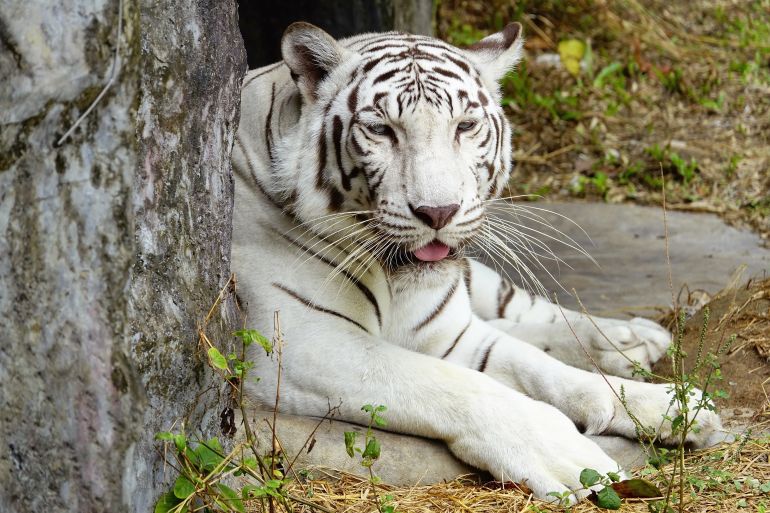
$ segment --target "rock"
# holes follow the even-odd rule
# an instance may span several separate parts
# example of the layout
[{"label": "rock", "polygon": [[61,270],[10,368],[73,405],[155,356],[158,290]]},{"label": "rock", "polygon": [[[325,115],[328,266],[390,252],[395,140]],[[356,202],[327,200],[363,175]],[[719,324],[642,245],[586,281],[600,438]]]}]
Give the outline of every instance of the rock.
[{"label": "rock", "polygon": [[[344,440],[344,431],[357,431],[358,446],[361,446],[366,432],[366,427],[336,420],[324,420],[319,426],[319,419],[299,416],[278,414],[276,436],[287,463],[297,459],[292,468],[295,472],[302,469],[315,470],[316,476],[335,475],[335,471],[341,471],[369,478],[368,470],[360,466],[360,455],[350,458],[346,452]],[[443,442],[407,435],[375,430],[374,433],[381,445],[381,455],[372,468],[375,475],[387,484],[406,486],[437,483],[468,475],[485,482],[493,479],[490,475],[465,464],[454,457]],[[627,470],[645,463],[646,453],[637,442],[614,436],[590,436],[595,442]],[[251,422],[262,454],[268,454],[272,445],[272,412],[257,412]],[[243,428],[238,433],[239,441],[244,439]],[[306,451],[313,439],[311,451]]]},{"label": "rock", "polygon": [[[360,466],[360,456],[351,459],[345,450],[344,431],[354,431],[358,433],[358,445],[361,446],[366,432],[366,427],[336,420],[327,420],[318,425],[319,419],[306,417],[280,414],[278,418],[276,436],[289,462],[298,455],[294,470],[309,469],[337,470],[369,477],[368,471]],[[381,456],[372,468],[375,474],[386,483],[400,485],[426,484],[440,482],[476,472],[476,470],[457,460],[449,451],[443,442],[412,436],[376,430],[376,436],[381,445]],[[272,413],[256,412],[253,424],[259,446],[264,453],[269,453],[272,439]],[[318,429],[312,437],[315,441],[309,453],[305,444],[317,425]],[[243,428],[239,432],[243,437]]]}]

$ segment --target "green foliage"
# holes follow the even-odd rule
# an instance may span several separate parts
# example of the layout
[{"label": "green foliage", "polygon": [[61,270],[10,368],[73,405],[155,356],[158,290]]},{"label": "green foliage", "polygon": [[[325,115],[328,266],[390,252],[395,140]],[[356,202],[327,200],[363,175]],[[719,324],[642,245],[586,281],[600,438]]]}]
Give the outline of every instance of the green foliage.
[{"label": "green foliage", "polygon": [[[189,440],[183,429],[176,431],[164,431],[156,434],[154,438],[166,445],[164,453],[174,460],[173,467],[179,472],[169,491],[160,497],[155,506],[155,513],[217,512],[245,513],[244,501],[251,500],[269,501],[271,511],[276,504],[288,512],[292,511],[291,502],[305,500],[291,496],[284,488],[289,481],[277,466],[281,458],[274,452],[264,455],[259,453],[246,415],[243,415],[243,426],[246,431],[246,442],[237,446],[227,453],[217,438],[206,440]],[[248,370],[253,367],[253,362],[246,360],[246,349],[253,344],[259,344],[269,356],[274,351],[272,342],[255,330],[244,329],[233,333],[240,341],[240,352],[231,352],[225,357],[203,333],[199,339],[206,347],[207,359],[211,369],[223,379],[222,384],[230,390],[232,400],[239,409],[243,410],[243,395],[241,385],[246,379]],[[232,477],[238,477],[239,488],[235,490],[223,481]]]},{"label": "green foliage", "polygon": [[673,151],[668,146],[662,147],[656,144],[645,149],[649,156],[663,167],[664,172],[672,173],[681,180],[686,185],[694,180],[699,170],[697,162],[692,158],[686,160]]},{"label": "green foliage", "polygon": [[[373,473],[372,466],[379,459],[381,452],[381,447],[379,441],[375,436],[373,430],[373,426],[382,427],[388,425],[381,414],[387,410],[387,406],[381,405],[375,406],[371,404],[366,404],[360,409],[369,415],[369,419],[362,447],[356,445],[357,437],[358,433],[354,431],[344,432],[344,441],[347,454],[352,458],[358,453],[361,458],[360,465],[368,470],[370,477],[370,481],[374,487],[379,482],[379,478]],[[379,513],[395,513],[395,507],[392,494],[381,497],[377,494],[375,488],[375,502]]]},{"label": "green foliage", "polygon": [[273,345],[271,341],[265,337],[256,330],[250,329],[245,329],[243,330],[239,330],[233,333],[234,336],[240,337],[244,345],[248,347],[253,343],[259,344],[265,351],[268,356],[273,352]]}]

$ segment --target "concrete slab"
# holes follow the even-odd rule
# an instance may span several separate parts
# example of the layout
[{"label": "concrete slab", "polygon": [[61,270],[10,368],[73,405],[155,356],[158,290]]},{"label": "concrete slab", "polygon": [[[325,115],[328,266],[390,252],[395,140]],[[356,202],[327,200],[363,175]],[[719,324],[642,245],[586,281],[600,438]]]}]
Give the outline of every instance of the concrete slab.
[{"label": "concrete slab", "polygon": [[[501,214],[508,219],[540,230],[542,226],[522,216],[537,214],[585,248],[593,256],[597,264],[573,250],[540,236],[572,269],[563,264],[557,267],[554,262],[544,262],[547,270],[532,268],[550,293],[556,292],[562,304],[574,308],[578,303],[567,291],[561,290],[547,272],[551,272],[568,292],[574,288],[591,313],[608,316],[627,316],[632,313],[649,314],[657,307],[672,305],[672,298],[666,261],[663,213],[661,208],[599,203],[539,203],[517,203],[516,207],[530,210],[517,218],[514,214]],[[715,215],[667,211],[669,251],[674,290],[677,294],[684,284],[691,290],[702,289],[712,294],[722,289],[740,266],[747,266],[742,279],[770,274],[770,249],[763,247],[761,239],[755,234],[728,226]],[[507,265],[508,273],[515,278],[515,271]],[[556,237],[555,232],[545,232]]]}]

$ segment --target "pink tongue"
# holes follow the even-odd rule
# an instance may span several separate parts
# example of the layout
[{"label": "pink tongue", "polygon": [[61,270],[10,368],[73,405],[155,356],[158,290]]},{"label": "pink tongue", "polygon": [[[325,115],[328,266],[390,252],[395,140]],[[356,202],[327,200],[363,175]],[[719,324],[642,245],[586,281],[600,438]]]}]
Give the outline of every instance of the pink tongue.
[{"label": "pink tongue", "polygon": [[433,241],[427,245],[416,250],[414,254],[419,260],[431,262],[440,261],[448,256],[450,249],[447,245],[437,241]]}]

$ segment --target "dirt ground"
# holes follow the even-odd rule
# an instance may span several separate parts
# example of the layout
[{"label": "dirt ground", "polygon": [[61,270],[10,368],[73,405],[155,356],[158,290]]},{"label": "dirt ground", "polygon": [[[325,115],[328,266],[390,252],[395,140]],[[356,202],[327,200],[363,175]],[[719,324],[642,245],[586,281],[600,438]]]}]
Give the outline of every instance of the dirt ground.
[{"label": "dirt ground", "polygon": [[[468,45],[512,20],[523,22],[526,38],[526,57],[518,70],[503,81],[503,101],[515,127],[517,172],[510,186],[511,194],[532,194],[556,199],[575,198],[660,205],[664,177],[669,208],[717,213],[733,224],[751,227],[766,239],[770,236],[770,3],[766,0],[695,0],[674,2],[657,0],[487,0],[441,0],[437,13],[437,34],[458,46]],[[581,55],[579,72],[569,73],[559,52],[570,47]]]},{"label": "dirt ground", "polygon": [[[741,287],[722,291],[687,321],[683,333],[682,346],[686,354],[684,369],[686,373],[691,373],[696,366],[696,360],[703,361],[708,353],[718,355],[722,379],[714,381],[711,390],[721,389],[728,393],[728,397],[716,399],[717,405],[733,423],[748,425],[770,419],[770,279],[749,282]],[[670,359],[662,359],[653,370],[656,374],[670,376],[672,372]],[[676,330],[673,314],[666,319],[670,328]],[[707,364],[701,366],[700,374],[705,377],[709,368]],[[704,330],[704,315],[708,308],[709,318]],[[701,345],[701,333],[705,334]]]}]

